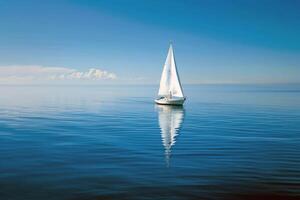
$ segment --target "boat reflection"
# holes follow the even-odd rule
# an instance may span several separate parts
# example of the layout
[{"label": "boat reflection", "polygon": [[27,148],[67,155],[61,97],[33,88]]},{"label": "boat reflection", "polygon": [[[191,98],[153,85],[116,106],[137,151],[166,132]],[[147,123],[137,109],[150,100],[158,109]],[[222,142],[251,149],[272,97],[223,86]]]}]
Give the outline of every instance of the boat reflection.
[{"label": "boat reflection", "polygon": [[182,122],[183,122],[184,116],[184,110],[182,106],[176,106],[160,105],[156,105],[156,109],[158,110],[158,115],[159,125],[161,130],[161,134],[163,145],[165,149],[165,158],[167,167],[171,166],[170,165],[171,150],[172,146],[174,146],[176,142],[176,138],[179,134]]}]

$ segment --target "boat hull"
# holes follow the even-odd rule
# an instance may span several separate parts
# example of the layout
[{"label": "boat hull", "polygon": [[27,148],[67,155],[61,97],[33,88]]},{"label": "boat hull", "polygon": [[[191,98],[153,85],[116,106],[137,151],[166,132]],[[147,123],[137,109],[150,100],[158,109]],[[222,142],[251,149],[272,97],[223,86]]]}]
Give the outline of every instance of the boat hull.
[{"label": "boat hull", "polygon": [[155,99],[155,101],[157,104],[164,105],[183,105],[185,100],[185,98],[179,99],[171,99],[164,98],[160,99]]}]

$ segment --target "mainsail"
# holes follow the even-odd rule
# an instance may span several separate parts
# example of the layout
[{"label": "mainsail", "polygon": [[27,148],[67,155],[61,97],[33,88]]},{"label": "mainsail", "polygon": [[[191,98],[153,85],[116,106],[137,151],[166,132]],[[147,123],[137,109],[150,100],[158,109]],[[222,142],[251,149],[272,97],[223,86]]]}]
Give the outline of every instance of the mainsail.
[{"label": "mainsail", "polygon": [[183,91],[182,89],[180,80],[178,74],[173,50],[172,45],[170,45],[168,53],[163,70],[160,82],[160,86],[158,94],[160,96],[167,96],[171,94],[172,96],[177,97],[184,97]]}]

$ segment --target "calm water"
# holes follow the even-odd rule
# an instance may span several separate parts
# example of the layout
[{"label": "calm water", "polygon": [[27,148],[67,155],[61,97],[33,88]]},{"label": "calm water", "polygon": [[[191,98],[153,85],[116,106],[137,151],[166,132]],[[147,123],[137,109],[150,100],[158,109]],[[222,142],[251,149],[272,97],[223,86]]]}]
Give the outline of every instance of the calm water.
[{"label": "calm water", "polygon": [[0,86],[0,198],[5,200],[64,199],[243,199],[298,199],[300,194],[300,86],[229,86],[183,86],[188,97],[186,104],[183,108],[177,107],[156,106],[152,103],[158,87],[150,86],[90,86],[73,87]]}]

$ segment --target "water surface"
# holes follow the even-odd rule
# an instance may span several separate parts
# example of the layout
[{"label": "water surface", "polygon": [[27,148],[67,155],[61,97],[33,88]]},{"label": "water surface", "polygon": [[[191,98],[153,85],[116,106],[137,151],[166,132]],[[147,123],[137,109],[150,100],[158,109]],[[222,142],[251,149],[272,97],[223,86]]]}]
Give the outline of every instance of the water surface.
[{"label": "water surface", "polygon": [[189,85],[183,87],[188,98],[185,107],[154,106],[153,99],[157,91],[157,86],[0,86],[0,199],[16,200],[21,199],[175,199],[298,199],[300,194],[300,87],[296,85]]}]

